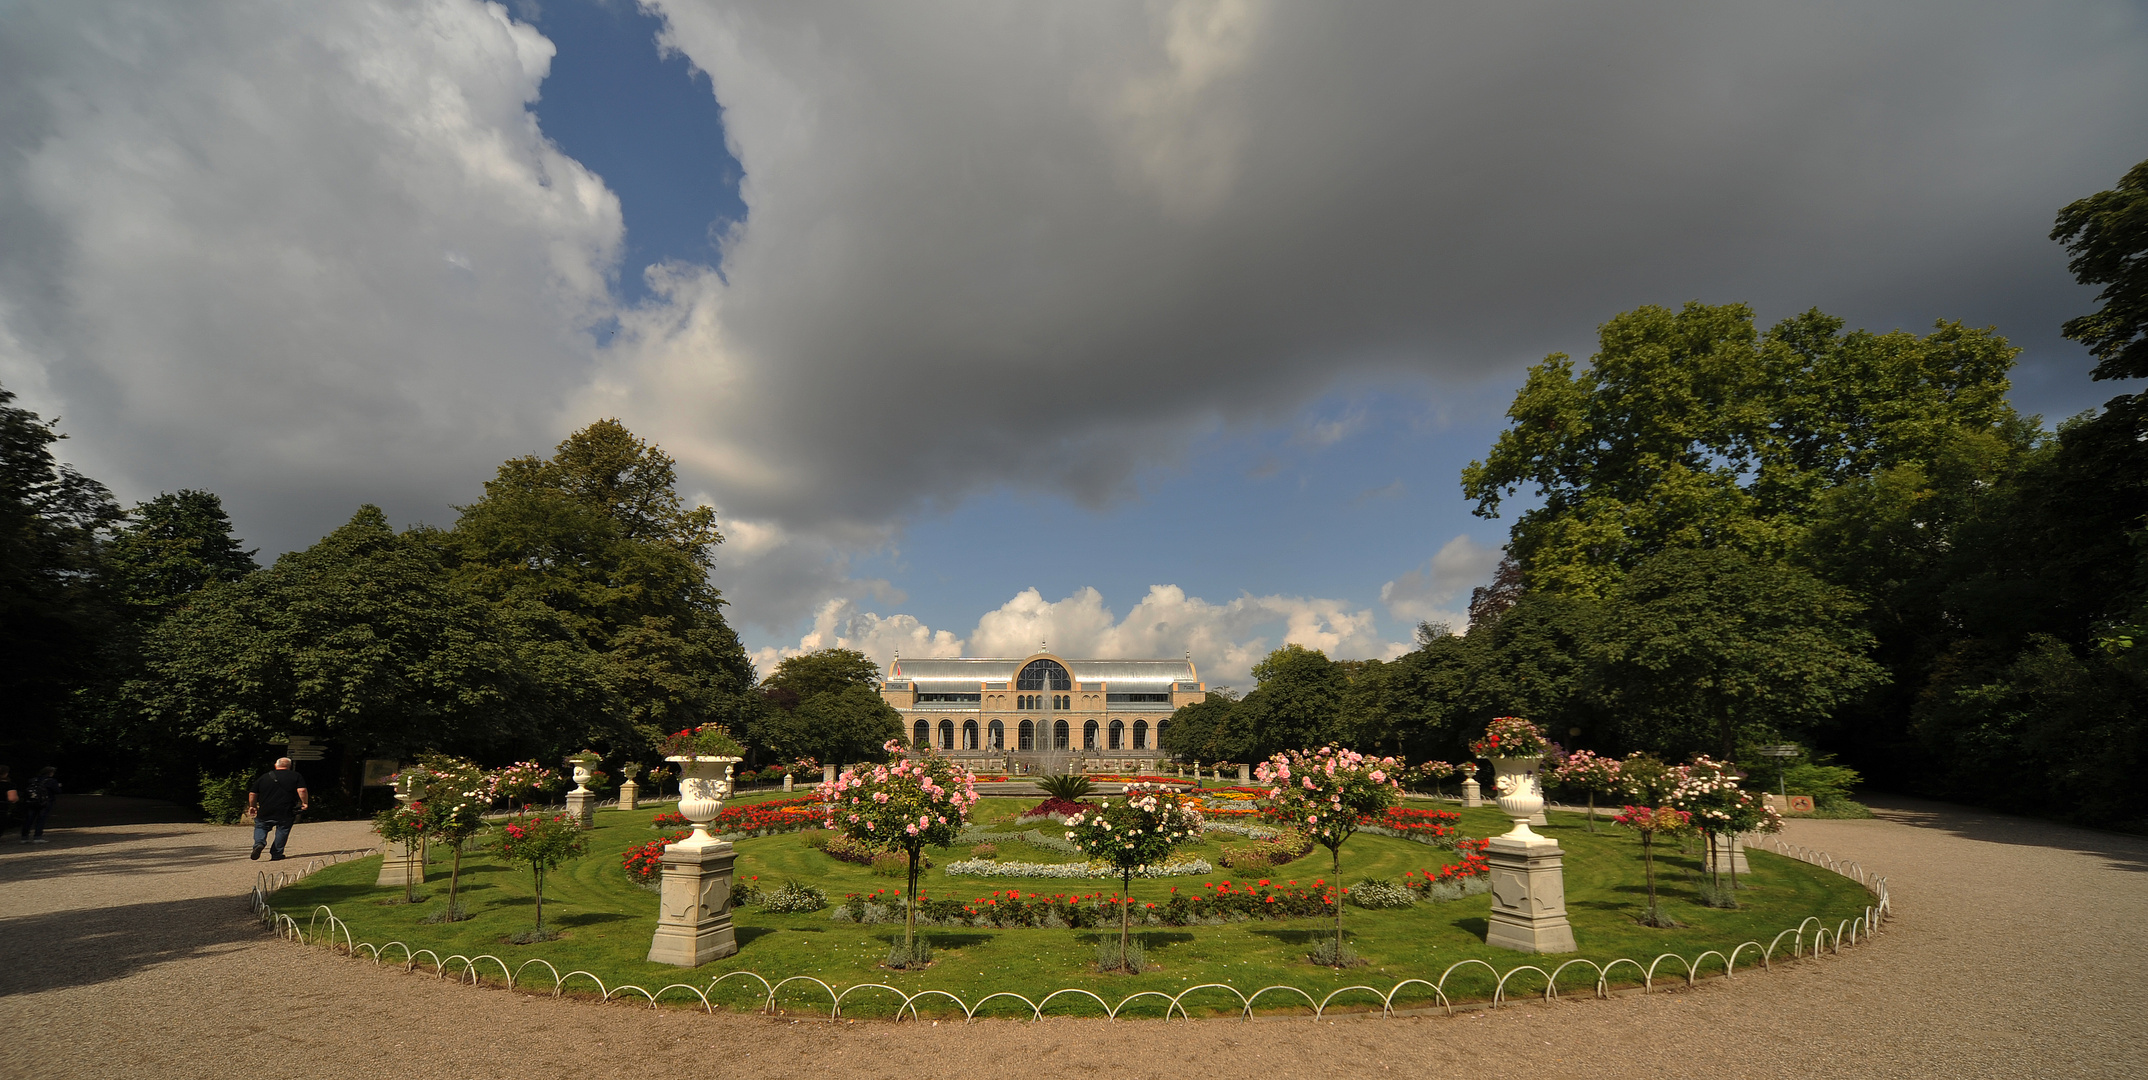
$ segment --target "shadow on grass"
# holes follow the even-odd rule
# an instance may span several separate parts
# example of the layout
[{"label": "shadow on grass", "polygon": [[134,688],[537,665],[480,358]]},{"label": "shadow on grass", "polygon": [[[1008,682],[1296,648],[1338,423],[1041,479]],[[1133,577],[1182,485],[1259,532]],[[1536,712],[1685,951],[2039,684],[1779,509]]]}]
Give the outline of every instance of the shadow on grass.
[{"label": "shadow on grass", "polygon": [[734,937],[736,941],[742,948],[759,939],[779,932],[780,928],[760,926],[739,926],[734,924]]},{"label": "shadow on grass", "polygon": [[573,927],[621,921],[631,918],[627,914],[604,912],[586,912],[555,917],[551,922],[561,927]]},{"label": "shadow on grass", "polygon": [[[1286,944],[1295,945],[1310,945],[1324,940],[1332,941],[1335,935],[1334,928],[1331,924],[1325,927],[1317,929],[1256,929],[1247,931],[1253,935],[1269,937]],[[1343,930],[1343,938],[1347,942],[1357,938],[1355,932],[1346,924]]]}]

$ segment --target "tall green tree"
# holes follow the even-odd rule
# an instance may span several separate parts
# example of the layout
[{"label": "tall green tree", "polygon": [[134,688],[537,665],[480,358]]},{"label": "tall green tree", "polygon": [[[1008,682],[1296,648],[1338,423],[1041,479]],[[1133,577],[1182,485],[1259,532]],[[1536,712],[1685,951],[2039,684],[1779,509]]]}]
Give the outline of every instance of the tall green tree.
[{"label": "tall green tree", "polygon": [[146,722],[214,745],[255,748],[289,734],[308,734],[346,746],[355,758],[367,755],[403,756],[431,748],[468,754],[514,752],[555,739],[518,663],[516,644],[484,603],[455,587],[431,550],[419,537],[396,534],[378,508],[365,505],[347,523],[305,551],[286,554],[269,568],[234,582],[209,586],[153,628],[145,643],[147,675],[133,691]]},{"label": "tall green tree", "polygon": [[1255,753],[1260,756],[1329,744],[1352,734],[1344,731],[1343,705],[1347,679],[1344,671],[1321,651],[1290,643],[1270,653],[1251,669],[1258,684],[1233,710],[1254,733]]},{"label": "tall green tree", "polygon": [[2097,310],[2068,320],[2061,328],[2064,335],[2087,346],[2099,362],[2091,376],[2098,380],[2148,377],[2148,160],[2132,166],[2116,187],[2071,203],[2059,212],[2050,238],[2065,244],[2070,256],[2069,269],[2081,284],[2102,286]]},{"label": "tall green tree", "polygon": [[185,489],[164,493],[136,505],[112,537],[107,554],[108,570],[129,612],[139,621],[153,621],[212,583],[237,581],[258,569],[254,551],[245,549],[233,534],[232,524],[218,495],[204,491]]},{"label": "tall green tree", "polygon": [[578,695],[598,687],[605,701],[590,714],[594,738],[646,748],[668,732],[712,722],[743,729],[753,717],[753,669],[741,643],[722,616],[723,599],[707,578],[721,537],[709,506],[688,506],[677,492],[674,460],[615,421],[605,419],[567,437],[548,460],[528,456],[504,462],[478,502],[464,507],[454,528],[435,539],[459,586],[541,628],[554,646],[537,678],[561,680]]},{"label": "tall green tree", "polygon": [[104,486],[55,459],[50,448],[65,436],[34,412],[11,405],[16,395],[0,386],[0,697],[13,720],[9,741],[20,759],[48,760],[81,706],[81,689],[102,679],[100,642],[116,623],[115,605],[103,567],[103,536],[122,515]]},{"label": "tall green tree", "polygon": [[1529,588],[1598,596],[1641,561],[1672,549],[1731,549],[1766,558],[1785,557],[1803,534],[1816,493],[1854,477],[1929,458],[1960,430],[1983,430],[2013,421],[2005,376],[2017,351],[1990,331],[1941,322],[1931,334],[1843,332],[1843,321],[1812,310],[1757,334],[1749,307],[1690,303],[1678,312],[1650,306],[1619,315],[1599,328],[1599,350],[1583,370],[1558,353],[1533,368],[1507,414],[1512,422],[1486,457],[1463,470],[1463,488],[1481,516],[1496,516],[1504,500],[1526,485],[1542,500],[1513,524],[1508,548]]},{"label": "tall green tree", "polygon": [[766,752],[773,761],[789,761],[808,756],[830,763],[881,760],[885,741],[903,736],[901,716],[878,695],[881,673],[877,664],[856,649],[828,648],[784,659],[759,687],[761,712],[745,731],[754,749]]},{"label": "tall green tree", "polygon": [[1256,757],[1257,735],[1248,716],[1238,711],[1239,703],[1220,693],[1210,692],[1200,701],[1179,707],[1161,727],[1157,738],[1159,747],[1176,758],[1200,762],[1243,761]]},{"label": "tall green tree", "polygon": [[1679,756],[1703,749],[1730,761],[1741,742],[1769,742],[1780,732],[1816,723],[1845,702],[1886,680],[1886,672],[1866,656],[1871,638],[1860,622],[1861,607],[1851,594],[1793,567],[1725,550],[1668,551],[1637,566],[1605,599],[1600,628],[1591,646],[1599,699],[1622,722],[1628,744]]}]

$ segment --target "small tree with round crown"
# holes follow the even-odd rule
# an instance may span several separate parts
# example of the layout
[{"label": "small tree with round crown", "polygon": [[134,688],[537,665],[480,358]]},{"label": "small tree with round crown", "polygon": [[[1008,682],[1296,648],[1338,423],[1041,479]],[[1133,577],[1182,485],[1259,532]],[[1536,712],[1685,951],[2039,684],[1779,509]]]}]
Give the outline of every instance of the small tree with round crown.
[{"label": "small tree with round crown", "polygon": [[918,873],[923,847],[950,845],[962,829],[978,799],[973,773],[925,750],[913,751],[892,738],[883,747],[896,760],[861,771],[846,770],[834,780],[815,785],[824,807],[828,828],[858,841],[901,849],[908,857],[905,942],[898,966],[907,968],[920,964],[915,931]]},{"label": "small tree with round crown", "polygon": [[1123,800],[1116,802],[1107,797],[1099,808],[1068,817],[1066,837],[1092,859],[1111,864],[1122,872],[1120,968],[1133,971],[1127,952],[1130,940],[1130,882],[1134,871],[1160,863],[1176,846],[1199,839],[1204,822],[1196,800],[1163,785],[1131,783],[1126,786]]},{"label": "small tree with round crown", "polygon": [[1336,880],[1332,886],[1335,911],[1334,961],[1338,967],[1344,963],[1340,869],[1340,848],[1364,823],[1369,823],[1399,802],[1401,791],[1396,773],[1403,767],[1394,757],[1370,758],[1356,752],[1329,745],[1310,752],[1295,750],[1277,754],[1256,767],[1256,779],[1270,786],[1271,813],[1329,849]]},{"label": "small tree with round crown", "polygon": [[1587,794],[1587,827],[1590,832],[1596,832],[1595,820],[1596,798],[1599,794],[1612,795],[1620,792],[1620,773],[1621,763],[1618,759],[1603,757],[1587,750],[1578,750],[1571,753],[1550,772],[1554,781],[1563,785],[1582,788]]}]

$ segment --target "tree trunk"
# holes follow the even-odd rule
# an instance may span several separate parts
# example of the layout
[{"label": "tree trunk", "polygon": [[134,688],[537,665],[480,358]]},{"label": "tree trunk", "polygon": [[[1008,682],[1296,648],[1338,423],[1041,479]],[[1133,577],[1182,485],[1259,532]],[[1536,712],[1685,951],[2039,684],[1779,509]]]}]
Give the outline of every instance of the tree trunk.
[{"label": "tree trunk", "polygon": [[1648,915],[1651,926],[1657,921],[1657,903],[1652,858],[1652,832],[1646,831],[1641,833],[1644,851],[1644,866],[1648,904]]},{"label": "tree trunk", "polygon": [[462,843],[458,840],[453,847],[453,858],[451,866],[450,892],[446,918],[450,922],[455,920],[455,908],[459,878],[459,867],[462,850]]},{"label": "tree trunk", "polygon": [[915,926],[917,899],[918,862],[921,851],[919,847],[910,847],[909,852],[908,891],[906,895],[906,917],[905,970],[915,965]]},{"label": "tree trunk", "polygon": [[416,903],[415,884],[411,879],[410,872],[412,864],[416,861],[418,849],[416,841],[405,843],[404,871],[406,892],[406,904],[412,904]]},{"label": "tree trunk", "polygon": [[1587,806],[1588,810],[1587,819],[1588,831],[1593,834],[1597,831],[1594,819],[1595,804],[1594,799],[1596,793],[1593,788],[1589,788],[1587,794]]},{"label": "tree trunk", "polygon": [[543,868],[533,866],[533,876],[536,899],[536,929],[540,939],[543,933],[542,922],[542,913],[543,899],[542,890],[545,873]]},{"label": "tree trunk", "polygon": [[1122,930],[1120,960],[1121,969],[1131,973],[1131,965],[1128,959],[1128,948],[1130,940],[1130,890],[1131,868],[1125,868],[1122,875],[1122,896],[1121,900],[1122,918]]},{"label": "tree trunk", "polygon": [[1335,918],[1335,964],[1339,969],[1342,965],[1342,903],[1343,887],[1340,880],[1339,865],[1339,857],[1340,843],[1331,847],[1331,859],[1332,871],[1335,875],[1334,888]]}]

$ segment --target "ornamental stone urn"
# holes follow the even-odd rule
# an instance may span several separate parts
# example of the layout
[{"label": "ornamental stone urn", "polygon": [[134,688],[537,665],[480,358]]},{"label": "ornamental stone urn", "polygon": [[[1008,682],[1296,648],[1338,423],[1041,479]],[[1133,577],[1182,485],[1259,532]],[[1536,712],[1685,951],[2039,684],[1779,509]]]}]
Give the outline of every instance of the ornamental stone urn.
[{"label": "ornamental stone urn", "polygon": [[1490,869],[1493,903],[1488,925],[1487,944],[1532,953],[1566,953],[1578,949],[1564,906],[1563,851],[1556,842],[1531,830],[1531,819],[1542,813],[1544,801],[1536,774],[1542,758],[1493,758],[1498,807],[1514,822],[1512,830],[1487,842],[1486,855]]},{"label": "ornamental stone urn", "polygon": [[593,815],[597,794],[586,787],[587,782],[592,778],[594,762],[583,758],[572,759],[572,776],[576,786],[566,794],[566,802],[569,815],[574,818],[581,830],[593,829]]},{"label": "ornamental stone urn", "polygon": [[690,968],[738,952],[730,911],[735,855],[734,846],[711,835],[708,829],[732,791],[731,768],[741,758],[722,756],[678,756],[665,759],[679,766],[681,797],[678,810],[693,824],[693,835],[666,847],[663,855],[659,916],[648,960]]}]

